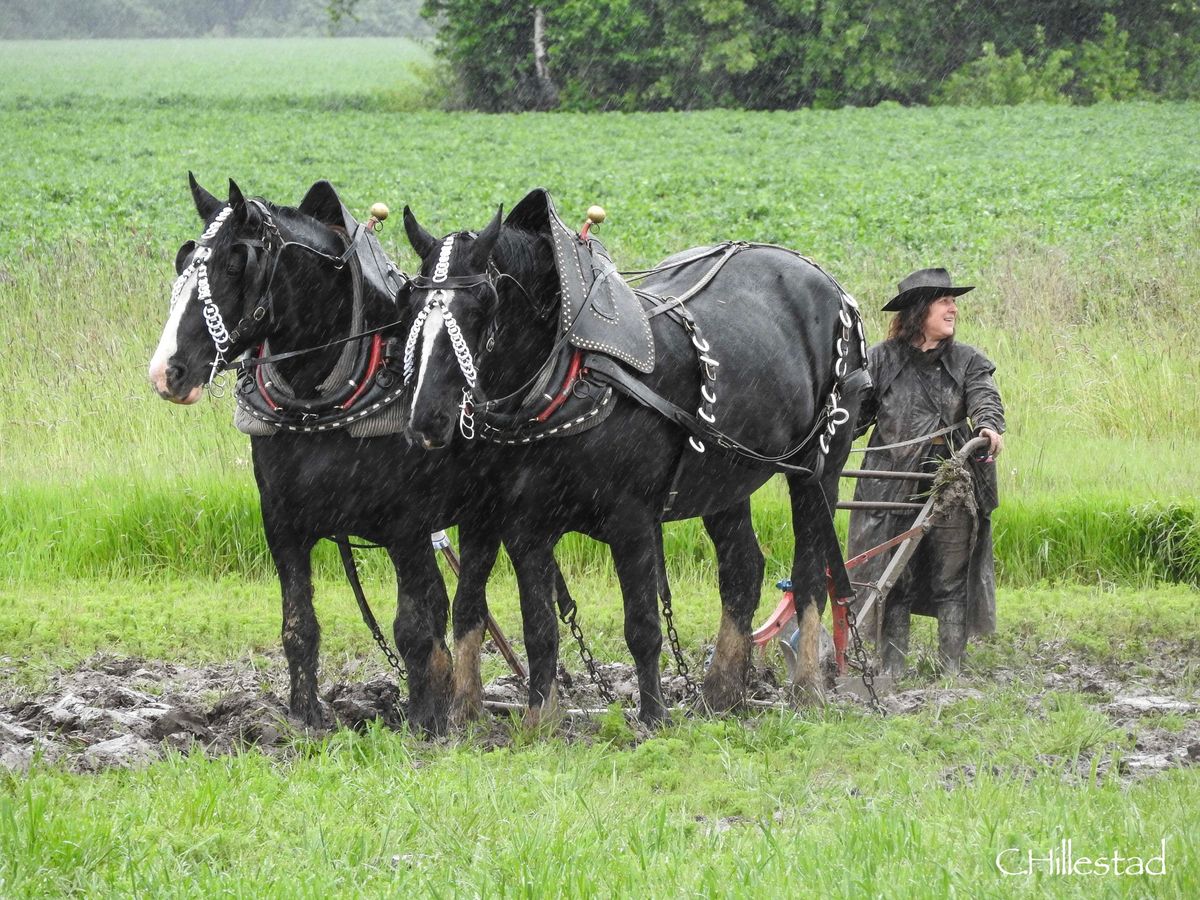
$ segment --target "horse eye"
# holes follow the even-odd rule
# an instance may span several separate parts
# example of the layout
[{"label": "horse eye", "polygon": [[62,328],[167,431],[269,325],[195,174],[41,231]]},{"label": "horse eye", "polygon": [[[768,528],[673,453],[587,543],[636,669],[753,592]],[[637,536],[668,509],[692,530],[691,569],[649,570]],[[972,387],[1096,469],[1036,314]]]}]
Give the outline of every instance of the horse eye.
[{"label": "horse eye", "polygon": [[241,248],[237,248],[230,252],[229,260],[226,269],[226,273],[231,276],[235,277],[241,274],[245,267],[246,255],[245,250]]}]

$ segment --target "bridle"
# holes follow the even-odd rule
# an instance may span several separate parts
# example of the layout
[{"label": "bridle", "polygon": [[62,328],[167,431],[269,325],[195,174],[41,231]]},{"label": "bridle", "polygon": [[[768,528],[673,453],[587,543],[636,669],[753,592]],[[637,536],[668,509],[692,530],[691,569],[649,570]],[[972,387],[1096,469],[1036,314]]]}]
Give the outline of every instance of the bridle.
[{"label": "bridle", "polygon": [[247,347],[276,321],[271,290],[282,254],[288,247],[296,247],[341,270],[356,251],[359,240],[366,229],[360,224],[341,255],[332,255],[305,243],[284,238],[267,203],[256,197],[245,202],[259,213],[262,225],[257,237],[237,237],[230,246],[245,248],[247,263],[241,278],[253,297],[253,308],[242,316],[233,329],[227,329],[219,308],[213,300],[208,281],[208,265],[212,255],[213,243],[234,209],[229,205],[224,207],[195,243],[191,259],[178,276],[172,288],[171,309],[179,301],[192,273],[196,274],[198,298],[203,303],[202,316],[216,352],[206,385],[212,385],[219,374],[234,369],[243,373],[254,367],[315,352],[377,334],[399,324],[399,319],[385,325],[316,346],[255,359],[229,360],[230,350],[236,346]]},{"label": "bridle", "polygon": [[[434,312],[440,312],[460,372],[466,383],[459,406],[459,427],[463,437],[469,440],[474,439],[473,407],[483,401],[478,384],[477,352],[473,354],[450,307],[450,300],[457,290],[472,290],[485,285],[490,292],[492,304],[498,297],[493,271],[470,276],[447,276],[442,268],[436,268],[433,276],[415,275],[410,282],[414,294],[420,292],[428,295],[414,319],[405,343],[404,358],[404,385],[411,385],[415,372],[416,347],[427,319]],[[480,340],[484,352],[489,351],[494,343],[496,323],[493,316]]]}]

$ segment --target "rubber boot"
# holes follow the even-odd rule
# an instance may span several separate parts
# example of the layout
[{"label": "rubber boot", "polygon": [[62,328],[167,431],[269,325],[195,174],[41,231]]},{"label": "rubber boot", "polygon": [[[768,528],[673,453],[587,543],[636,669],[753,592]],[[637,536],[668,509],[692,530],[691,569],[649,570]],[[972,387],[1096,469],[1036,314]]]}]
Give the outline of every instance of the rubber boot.
[{"label": "rubber boot", "polygon": [[910,610],[908,606],[896,603],[889,603],[885,609],[880,655],[882,673],[898,678],[902,675],[905,669],[909,642],[910,624]]},{"label": "rubber boot", "polygon": [[960,672],[967,640],[966,617],[966,601],[942,601],[937,608],[939,659],[943,674],[956,675]]}]

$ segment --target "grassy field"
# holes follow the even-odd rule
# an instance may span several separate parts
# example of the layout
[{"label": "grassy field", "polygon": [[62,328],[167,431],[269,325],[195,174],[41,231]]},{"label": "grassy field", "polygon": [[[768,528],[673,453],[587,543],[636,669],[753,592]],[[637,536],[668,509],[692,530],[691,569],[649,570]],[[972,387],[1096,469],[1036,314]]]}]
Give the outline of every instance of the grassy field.
[{"label": "grassy field", "polygon": [[[940,896],[1193,896],[1200,887],[1196,768],[1131,779],[1118,774],[1151,740],[1193,740],[1200,728],[1195,714],[1152,714],[1131,723],[1113,719],[1106,704],[1138,683],[1195,697],[1200,680],[1193,637],[1200,629],[1195,591],[1058,588],[1002,592],[1000,635],[971,648],[969,675],[943,692],[920,672],[903,687],[930,692],[924,706],[883,720],[844,704],[798,714],[765,712],[742,719],[681,721],[652,735],[632,731],[616,713],[552,739],[494,730],[431,743],[379,729],[314,738],[297,735],[272,757],[252,750],[216,761],[174,754],[142,771],[73,776],[56,766],[36,766],[29,776],[0,775],[0,892],[6,896],[131,894],[317,896],[335,893],[524,896],[803,895]],[[242,658],[276,685],[285,671],[275,646],[278,620],[265,585],[194,580],[186,582],[85,584],[0,593],[0,640],[28,660],[21,677],[33,691],[43,675],[95,652],[193,662]],[[1080,854],[1155,855],[1166,841],[1166,875],[1159,877],[1004,876],[995,856],[1009,847],[1045,851],[1069,837]],[[320,584],[326,674],[355,663],[358,678],[380,669],[343,586]],[[612,579],[599,574],[578,579],[586,596],[585,624],[602,657],[622,658]],[[716,612],[707,585],[684,580],[680,598],[685,646],[697,648]],[[516,626],[516,602],[508,588],[493,598],[502,625]],[[924,626],[916,634],[919,659],[932,653],[932,632]]]},{"label": "grassy field", "polygon": [[338,40],[315,38],[280,39],[37,41],[5,41],[0,66],[0,103],[28,109],[44,106],[74,107],[135,102],[162,107],[190,103],[222,103],[243,108],[251,97],[254,104],[307,104],[335,106],[340,102],[361,106],[411,91],[415,68],[430,63],[428,50],[403,38]]},{"label": "grassy field", "polygon": [[[1001,565],[1011,584],[1058,577],[1131,580],[1195,577],[1200,463],[1194,423],[1200,419],[1198,328],[1192,310],[1200,276],[1200,222],[1192,199],[1200,186],[1200,155],[1191,136],[1196,106],[1116,105],[975,110],[884,108],[822,112],[497,116],[389,111],[376,94],[395,89],[401,108],[414,97],[393,83],[422,51],[404,43],[345,41],[251,43],[237,41],[13,44],[0,63],[0,194],[0,299],[6,311],[5,391],[0,394],[0,577],[204,571],[265,572],[244,438],[229,427],[229,400],[178,410],[153,398],[142,374],[163,322],[174,248],[198,229],[185,186],[189,168],[218,193],[230,175],[248,191],[293,204],[316,177],[331,178],[355,210],[377,200],[412,205],[434,231],[481,224],[497,201],[511,205],[535,184],[552,188],[568,220],[595,201],[611,212],[602,234],[619,264],[640,267],[684,246],[731,236],[795,246],[823,263],[863,302],[873,338],[885,328],[878,308],[902,273],[935,262],[981,287],[964,302],[962,336],[994,357],[1010,414],[1009,450],[1000,462],[1004,505],[997,516]],[[780,560],[788,554],[781,492],[775,487],[759,501],[758,528]],[[384,245],[405,266],[415,262],[397,227],[384,231]],[[672,544],[685,557],[697,543],[698,529],[686,525]],[[376,61],[342,77],[333,74],[360,57]],[[1183,504],[1165,518],[1155,505]],[[596,563],[584,544],[567,548]],[[206,77],[188,74],[214,61]]]},{"label": "grassy field", "polygon": [[[485,116],[422,111],[425,50],[397,41],[10,43],[0,47],[0,301],[5,314],[0,397],[0,705],[44,688],[58,672],[100,654],[195,663],[230,661],[280,683],[278,597],[263,546],[245,438],[232,429],[228,398],[180,410],[153,397],[144,370],[165,318],[175,248],[200,230],[185,187],[189,168],[218,195],[231,175],[250,193],[293,204],[314,179],[331,178],[353,209],[409,203],[433,232],[476,226],[538,184],[551,188],[569,222],[594,202],[610,211],[601,234],[621,267],[639,267],[686,246],[731,237],[786,243],[818,259],[863,303],[872,338],[886,326],[877,310],[908,270],[938,263],[979,288],[962,303],[962,336],[996,360],[1010,421],[996,524],[1001,579],[999,634],[971,647],[968,677],[953,687],[932,680],[930,623],[918,627],[917,673],[903,686],[934,699],[882,721],[848,705],[719,721],[683,720],[654,735],[633,733],[618,712],[556,738],[471,733],[435,743],[381,730],[292,737],[281,755],[249,751],[217,760],[173,755],[143,771],[80,776],[52,763],[0,778],[0,895],[599,895],[1200,896],[1198,769],[1135,776],[1126,764],[1153,743],[1200,744],[1199,630],[1200,330],[1194,315],[1200,284],[1198,105],[1114,105],[976,110],[876,108],[822,112]],[[711,556],[697,526],[684,522],[667,535],[684,648],[699,663],[716,628],[717,610]],[[1069,837],[1082,852],[1155,855],[1166,840],[1164,878],[1003,877],[994,858],[1008,846],[1043,852]],[[625,661],[618,594],[603,548],[572,537],[560,555],[599,658]],[[326,552],[318,586],[325,677],[383,669]],[[776,579],[791,554],[782,489],[773,483],[755,498],[756,525]],[[1122,692],[1160,692],[1190,703],[1189,712],[1121,719],[1109,705]],[[519,634],[514,579],[501,565],[489,594],[502,626]],[[367,561],[368,590],[382,615],[392,588],[381,560]],[[415,261],[391,222],[382,241],[404,267]]]}]

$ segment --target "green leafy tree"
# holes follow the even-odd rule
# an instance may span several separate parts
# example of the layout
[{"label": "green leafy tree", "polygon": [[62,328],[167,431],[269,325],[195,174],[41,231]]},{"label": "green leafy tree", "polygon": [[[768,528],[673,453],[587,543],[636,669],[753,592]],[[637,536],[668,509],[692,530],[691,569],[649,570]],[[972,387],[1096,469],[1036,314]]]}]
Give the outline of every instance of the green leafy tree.
[{"label": "green leafy tree", "polygon": [[985,42],[982,57],[969,63],[949,78],[934,97],[938,102],[954,105],[981,106],[1015,105],[1029,102],[1060,103],[1070,102],[1062,91],[1075,74],[1066,64],[1072,55],[1070,50],[1039,51],[1033,58],[1028,58],[1019,50],[1005,56],[998,54],[993,44]]},{"label": "green leafy tree", "polygon": [[[1168,96],[1194,96],[1199,87],[1187,76],[1200,70],[1200,0],[1010,0],[1004,4],[962,0],[555,0],[476,0],[424,0],[423,14],[439,27],[439,53],[450,64],[463,104],[485,110],[548,108],[625,110],[730,106],[753,108],[866,105],[893,99],[910,105],[931,102],[1011,103],[1035,100],[1060,102],[1066,95],[1087,102],[1133,96],[1141,87]],[[337,6],[355,6],[359,0],[333,0]]]}]

